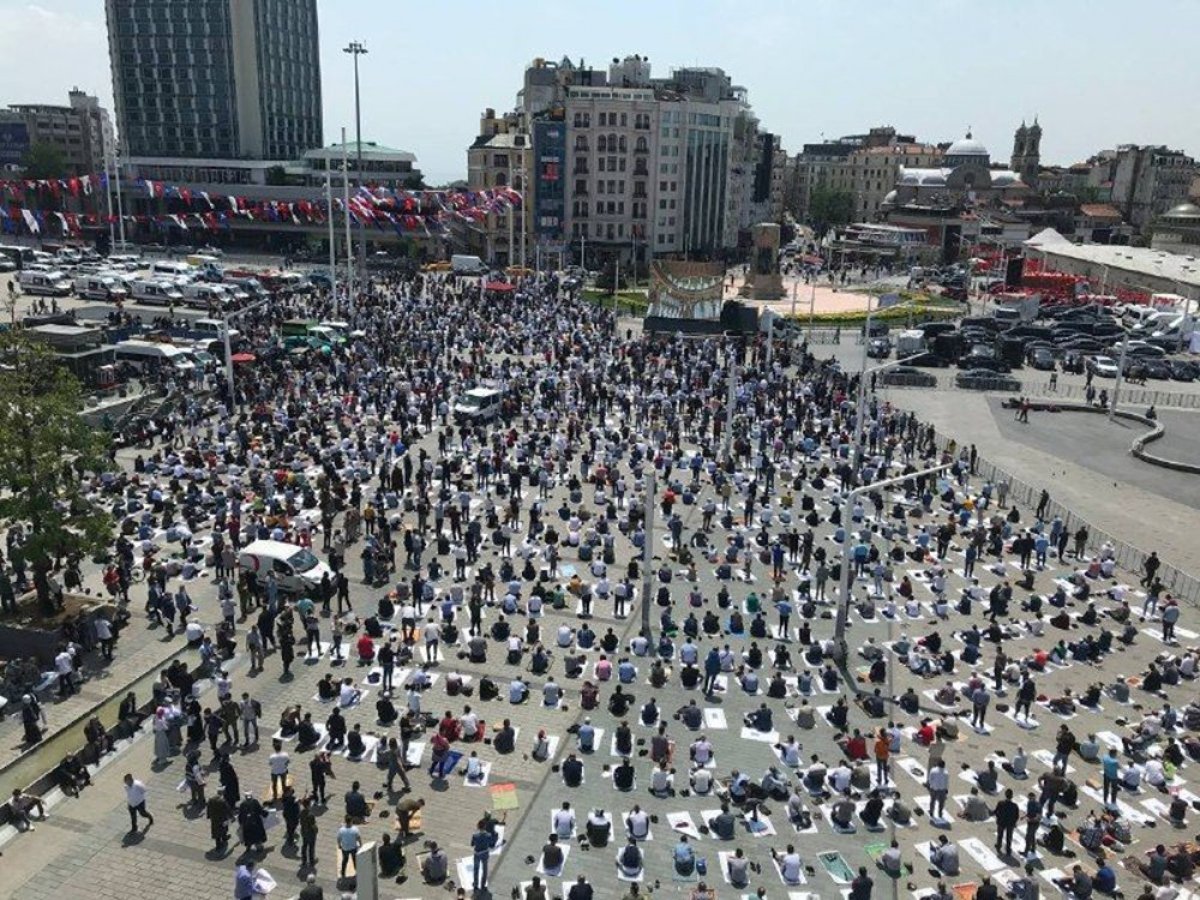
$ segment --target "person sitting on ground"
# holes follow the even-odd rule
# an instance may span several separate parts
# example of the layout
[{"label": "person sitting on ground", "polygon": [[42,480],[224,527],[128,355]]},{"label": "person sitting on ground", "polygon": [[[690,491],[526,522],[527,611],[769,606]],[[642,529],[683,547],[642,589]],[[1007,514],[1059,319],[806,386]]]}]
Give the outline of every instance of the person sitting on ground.
[{"label": "person sitting on ground", "polygon": [[879,862],[880,868],[888,875],[894,878],[898,878],[901,874],[903,870],[902,856],[900,851],[898,842],[893,840],[881,856]]},{"label": "person sitting on ground", "polygon": [[449,860],[447,854],[439,846],[435,840],[426,843],[427,852],[420,866],[421,873],[426,883],[433,885],[443,884],[448,875]]},{"label": "person sitting on ground", "polygon": [[9,804],[9,808],[13,825],[19,831],[31,831],[35,830],[30,814],[32,810],[36,809],[40,820],[46,820],[46,812],[43,800],[37,796],[23,791],[19,788],[14,787]]},{"label": "person sitting on ground", "polygon": [[764,733],[768,733],[773,731],[773,717],[772,712],[765,702],[760,704],[760,707],[745,714],[744,723],[748,728]]},{"label": "person sitting on ground", "polygon": [[985,821],[992,815],[991,810],[980,795],[978,788],[972,787],[963,805],[962,817],[967,821],[980,822]]},{"label": "person sitting on ground", "polygon": [[856,830],[853,820],[856,810],[855,803],[844,795],[834,802],[830,813],[832,824],[836,831],[843,833],[854,833]]},{"label": "person sitting on ground", "polygon": [[628,878],[633,878],[640,875],[644,866],[644,858],[637,840],[630,836],[625,845],[617,855],[617,863],[622,875]]},{"label": "person sitting on ground", "polygon": [[949,841],[945,834],[939,836],[937,842],[930,851],[930,860],[933,866],[942,873],[949,876],[957,876],[960,871],[959,855],[957,846]]}]

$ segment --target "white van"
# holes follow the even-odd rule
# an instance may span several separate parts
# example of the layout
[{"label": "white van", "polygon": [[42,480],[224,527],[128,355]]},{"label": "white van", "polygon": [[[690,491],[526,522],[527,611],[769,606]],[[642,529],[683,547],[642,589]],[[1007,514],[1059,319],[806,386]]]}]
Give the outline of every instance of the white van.
[{"label": "white van", "polygon": [[133,299],[141,304],[166,306],[183,302],[183,296],[176,286],[167,281],[155,280],[140,280],[132,283],[131,294]]},{"label": "white van", "polygon": [[179,284],[180,280],[189,281],[195,276],[195,269],[186,262],[161,260],[151,266],[151,275]]},{"label": "white van", "polygon": [[[203,338],[210,339],[224,339],[225,325],[222,320],[205,318],[199,319],[192,323],[191,330]],[[233,341],[240,337],[240,332],[234,328],[230,328],[229,333],[230,340]]]},{"label": "white van", "polygon": [[154,371],[164,366],[169,366],[181,374],[187,374],[194,370],[195,366],[189,354],[185,349],[169,344],[138,340],[128,340],[115,343],[115,357],[118,362],[128,363],[140,370]]},{"label": "white van", "polygon": [[487,268],[479,256],[456,254],[451,256],[451,270],[456,273],[461,274],[469,274],[478,275],[487,273]]},{"label": "white van", "polygon": [[503,392],[493,388],[474,388],[467,391],[457,399],[453,407],[453,413],[456,422],[473,424],[488,421],[499,415],[503,398]]},{"label": "white van", "polygon": [[99,300],[107,302],[119,302],[128,298],[128,292],[123,283],[111,276],[97,273],[78,277],[75,281],[75,291],[80,298]]},{"label": "white van", "polygon": [[24,293],[31,295],[60,296],[69,296],[73,290],[71,282],[63,272],[58,270],[37,271],[33,270],[23,270],[18,276],[18,283]]},{"label": "white van", "polygon": [[294,544],[270,540],[256,540],[240,550],[239,557],[239,568],[264,586],[267,582],[269,573],[274,572],[279,588],[285,592],[298,594],[309,593],[319,588],[325,575],[329,574],[332,580],[332,570],[309,550]]},{"label": "white van", "polygon": [[223,307],[227,302],[226,295],[220,287],[210,284],[187,284],[179,289],[184,299],[184,304],[190,307],[205,309],[212,307]]},{"label": "white van", "polygon": [[110,266],[128,271],[135,271],[143,266],[140,257],[130,254],[113,254],[108,257],[107,261]]}]

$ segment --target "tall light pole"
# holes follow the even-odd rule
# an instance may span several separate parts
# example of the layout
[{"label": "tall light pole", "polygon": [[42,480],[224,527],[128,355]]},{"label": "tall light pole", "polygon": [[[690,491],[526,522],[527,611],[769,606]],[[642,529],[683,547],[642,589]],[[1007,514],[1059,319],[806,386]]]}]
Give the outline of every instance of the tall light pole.
[{"label": "tall light pole", "polygon": [[[361,41],[352,41],[343,51],[352,55],[354,64],[356,139],[356,165],[358,172],[359,188],[363,186],[362,143],[361,136],[361,115],[359,73],[359,56],[367,54],[368,51]],[[360,230],[361,239],[360,246],[360,261],[363,277],[366,278],[366,228]],[[347,251],[348,261],[352,256],[352,248],[348,246]]]},{"label": "tall light pole", "polygon": [[1123,329],[1123,337],[1121,345],[1113,394],[1107,415],[1110,422],[1114,420],[1117,410],[1118,400],[1123,381],[1129,337],[1129,329]]},{"label": "tall light pole", "polygon": [[336,305],[336,285],[337,281],[336,268],[335,230],[332,185],[332,153],[328,153],[325,160],[326,170],[326,199],[328,226],[330,283],[331,287],[331,298]]},{"label": "tall light pole", "polygon": [[349,204],[349,177],[348,154],[345,137],[345,129],[344,126],[341,130],[342,140],[343,171],[343,196],[345,219],[347,270],[347,296],[352,308],[354,304],[353,244],[351,238],[351,212]]},{"label": "tall light pole", "polygon": [[[848,527],[842,544],[840,581],[837,612],[835,620],[834,654],[844,664],[848,657],[845,638],[850,602],[850,541],[854,531]],[[951,464],[946,463],[903,475],[892,477],[854,488],[847,495],[844,507],[852,524],[852,513],[855,503],[859,497],[871,491],[940,472],[951,468]]]}]

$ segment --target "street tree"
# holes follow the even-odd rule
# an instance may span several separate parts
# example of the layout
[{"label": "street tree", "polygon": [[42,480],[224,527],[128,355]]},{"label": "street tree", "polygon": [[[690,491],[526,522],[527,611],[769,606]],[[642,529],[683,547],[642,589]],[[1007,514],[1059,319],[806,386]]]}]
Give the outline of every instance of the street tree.
[{"label": "street tree", "polygon": [[74,556],[94,555],[105,550],[111,535],[110,520],[81,490],[81,473],[99,470],[105,457],[106,435],[88,425],[78,414],[82,404],[82,388],[73,375],[61,366],[50,349],[11,332],[0,335],[0,518],[8,529],[20,525],[26,536],[18,551],[32,571],[41,611],[49,616],[55,611],[47,580],[53,567]]},{"label": "street tree", "polygon": [[20,163],[24,178],[32,180],[53,179],[65,178],[68,174],[66,156],[60,148],[45,142],[39,142],[31,145],[23,155]]},{"label": "street tree", "polygon": [[854,215],[854,196],[851,192],[820,185],[813,189],[810,197],[809,210],[809,218],[818,235],[822,235],[831,227],[848,224]]}]

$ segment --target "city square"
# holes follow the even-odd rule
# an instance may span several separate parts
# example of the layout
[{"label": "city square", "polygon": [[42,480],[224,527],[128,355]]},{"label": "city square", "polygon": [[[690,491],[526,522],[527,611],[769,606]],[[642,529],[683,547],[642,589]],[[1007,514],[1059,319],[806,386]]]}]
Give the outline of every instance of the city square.
[{"label": "city square", "polygon": [[[1167,146],[1123,144],[1067,166],[1042,161],[1043,115],[1023,121],[1003,162],[967,127],[936,143],[883,126],[787,152],[723,68],[666,68],[638,53],[600,65],[526,52],[515,107],[485,108],[465,146],[467,179],[439,177],[440,151],[417,158],[368,105],[390,70],[383,35],[330,44],[348,12],[305,2],[110,0],[90,28],[108,31],[115,127],[100,89],[71,89],[68,106],[20,102],[0,111],[0,287],[10,322],[0,335],[0,606],[0,897],[405,900],[436,897],[925,900],[1192,900],[1200,857],[1200,567],[1194,537],[1200,527],[1200,341],[1194,328],[1200,164]],[[335,51],[340,98],[322,101]],[[191,43],[168,65],[166,35]],[[332,143],[331,105],[349,126]]]}]

